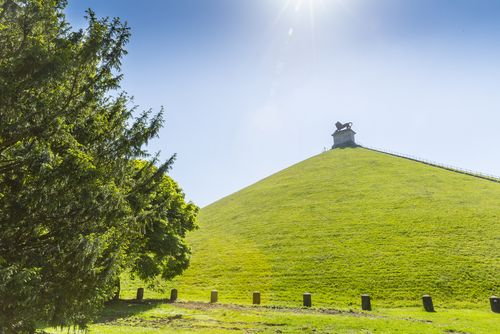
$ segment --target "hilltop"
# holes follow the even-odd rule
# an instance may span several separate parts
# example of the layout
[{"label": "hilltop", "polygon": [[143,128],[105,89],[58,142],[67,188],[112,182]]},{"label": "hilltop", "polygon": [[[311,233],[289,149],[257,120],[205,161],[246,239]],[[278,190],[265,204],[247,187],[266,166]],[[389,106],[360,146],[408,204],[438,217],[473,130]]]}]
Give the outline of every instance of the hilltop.
[{"label": "hilltop", "polygon": [[313,157],[290,167],[202,209],[200,216],[200,229],[188,237],[193,249],[192,266],[171,284],[180,290],[181,299],[207,300],[211,288],[219,290],[221,302],[249,303],[251,291],[262,291],[264,303],[289,304],[300,302],[302,292],[312,292],[315,305],[341,305],[357,303],[360,293],[370,293],[377,303],[389,305],[416,305],[422,293],[432,294],[438,302],[466,303],[485,302],[490,295],[497,293],[500,285],[500,265],[497,252],[500,235],[500,184],[358,147],[332,150]]}]

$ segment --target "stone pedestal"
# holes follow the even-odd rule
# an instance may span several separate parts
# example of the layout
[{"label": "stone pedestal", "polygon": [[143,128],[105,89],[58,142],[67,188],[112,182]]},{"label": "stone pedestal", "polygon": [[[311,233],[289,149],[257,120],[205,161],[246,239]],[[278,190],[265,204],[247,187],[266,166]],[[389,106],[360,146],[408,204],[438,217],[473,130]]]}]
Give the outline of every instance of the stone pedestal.
[{"label": "stone pedestal", "polygon": [[142,302],[143,301],[144,293],[144,288],[138,288],[137,290],[136,299],[138,302]]},{"label": "stone pedestal", "polygon": [[260,305],[261,301],[261,296],[260,292],[253,292],[253,304],[256,305]]},{"label": "stone pedestal", "polygon": [[211,291],[211,295],[210,302],[213,303],[217,303],[218,299],[218,292],[217,290],[213,290]]},{"label": "stone pedestal", "polygon": [[177,288],[176,290],[175,288],[171,290],[170,298],[170,302],[173,303],[175,303],[176,302],[178,297],[178,293]]},{"label": "stone pedestal", "polygon": [[303,296],[303,306],[306,307],[312,307],[312,297],[310,293],[304,293]]},{"label": "stone pedestal", "polygon": [[351,129],[347,129],[343,130],[339,130],[335,131],[332,135],[333,136],[334,144],[332,148],[356,146],[355,139],[355,135],[356,133]]},{"label": "stone pedestal", "polygon": [[435,312],[433,304],[432,297],[428,295],[424,295],[423,297],[422,295],[423,308],[424,306],[425,311],[430,312]]},{"label": "stone pedestal", "polygon": [[492,312],[499,313],[500,313],[500,298],[495,296],[491,296],[490,299],[490,303]]},{"label": "stone pedestal", "polygon": [[362,310],[369,311],[371,311],[372,310],[371,305],[371,299],[369,295],[365,294],[363,294],[362,296],[361,294],[362,306]]}]

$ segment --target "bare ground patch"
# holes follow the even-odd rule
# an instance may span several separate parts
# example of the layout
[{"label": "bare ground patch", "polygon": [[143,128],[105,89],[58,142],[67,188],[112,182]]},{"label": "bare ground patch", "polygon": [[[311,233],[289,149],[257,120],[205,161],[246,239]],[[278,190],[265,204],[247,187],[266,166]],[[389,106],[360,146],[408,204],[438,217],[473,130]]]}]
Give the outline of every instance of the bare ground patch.
[{"label": "bare ground patch", "polygon": [[231,304],[210,303],[198,302],[179,302],[174,305],[182,308],[200,310],[223,309],[239,311],[245,311],[274,310],[278,312],[296,313],[303,314],[321,314],[342,315],[346,315],[358,317],[382,317],[364,312],[357,312],[353,310],[344,310],[320,308],[297,308],[282,306],[255,306]]}]

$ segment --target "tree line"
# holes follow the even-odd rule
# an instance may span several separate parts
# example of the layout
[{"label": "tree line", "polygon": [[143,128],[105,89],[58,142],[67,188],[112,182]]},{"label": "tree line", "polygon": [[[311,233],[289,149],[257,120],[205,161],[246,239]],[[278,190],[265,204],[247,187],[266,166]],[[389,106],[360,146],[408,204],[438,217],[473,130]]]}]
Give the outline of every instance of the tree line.
[{"label": "tree line", "polygon": [[188,267],[190,251],[185,241],[186,233],[196,228],[197,206],[186,201],[182,189],[168,174],[176,156],[161,162],[157,154],[149,154],[145,147],[152,138],[156,137],[164,122],[163,112],[140,111],[129,95],[121,90],[121,62],[126,53],[125,47],[130,37],[130,28],[119,19],[100,18],[91,10],[87,11],[85,29],[74,31],[62,13],[67,3],[63,0],[0,0],[0,333],[33,333],[38,324],[85,327],[96,315],[100,308],[119,291],[119,277],[126,272],[150,282],[158,278],[169,280]]}]

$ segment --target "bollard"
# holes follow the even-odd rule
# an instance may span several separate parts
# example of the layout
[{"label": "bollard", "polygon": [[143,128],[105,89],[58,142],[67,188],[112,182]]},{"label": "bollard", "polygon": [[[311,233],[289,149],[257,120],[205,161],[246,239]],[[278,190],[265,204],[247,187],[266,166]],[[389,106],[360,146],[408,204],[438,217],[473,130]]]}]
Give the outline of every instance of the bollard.
[{"label": "bollard", "polygon": [[372,310],[371,305],[371,299],[369,295],[365,294],[364,294],[362,295],[361,296],[361,304],[362,310],[366,311],[370,311]]},{"label": "bollard", "polygon": [[310,293],[304,293],[303,296],[303,306],[306,307],[311,307],[312,305],[312,298]]},{"label": "bollard", "polygon": [[170,303],[175,303],[178,297],[178,293],[177,289],[173,288],[175,289],[171,289],[170,298]]},{"label": "bollard", "polygon": [[210,302],[212,303],[216,303],[218,300],[218,291],[216,290],[212,290],[211,293]]},{"label": "bollard", "polygon": [[435,312],[433,305],[432,297],[428,295],[423,295],[422,298],[423,306],[425,310],[425,311],[430,312]]},{"label": "bollard", "polygon": [[138,288],[137,291],[136,300],[140,302],[144,301],[143,300],[144,294],[144,289],[142,288]]},{"label": "bollard", "polygon": [[490,304],[492,312],[496,313],[500,313],[500,298],[495,296],[492,296],[488,299],[490,299]]},{"label": "bollard", "polygon": [[260,305],[261,301],[261,297],[260,292],[253,292],[253,304],[256,305]]}]

